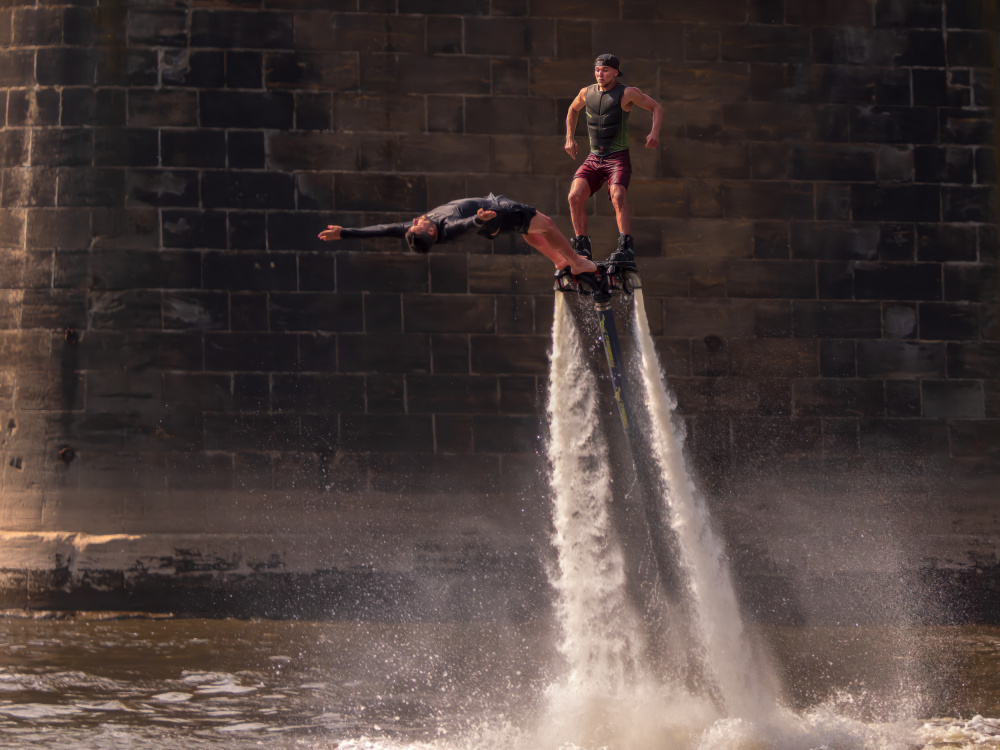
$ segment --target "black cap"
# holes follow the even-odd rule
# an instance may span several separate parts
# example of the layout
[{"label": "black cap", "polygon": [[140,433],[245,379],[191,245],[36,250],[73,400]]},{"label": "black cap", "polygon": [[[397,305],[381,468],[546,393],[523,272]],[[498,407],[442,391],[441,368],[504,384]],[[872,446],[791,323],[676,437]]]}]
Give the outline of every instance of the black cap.
[{"label": "black cap", "polygon": [[596,59],[594,63],[595,67],[600,66],[606,66],[614,68],[618,71],[619,76],[624,76],[623,72],[621,71],[619,58],[612,54],[601,54]]}]

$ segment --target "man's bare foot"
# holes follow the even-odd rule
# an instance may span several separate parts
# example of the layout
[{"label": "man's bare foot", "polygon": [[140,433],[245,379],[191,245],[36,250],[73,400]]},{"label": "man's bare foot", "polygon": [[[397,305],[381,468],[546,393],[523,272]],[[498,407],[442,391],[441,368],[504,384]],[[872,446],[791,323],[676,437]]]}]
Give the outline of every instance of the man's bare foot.
[{"label": "man's bare foot", "polygon": [[598,271],[598,266],[592,261],[581,256],[574,256],[573,261],[569,263],[571,272],[575,274],[588,272],[592,273]]}]

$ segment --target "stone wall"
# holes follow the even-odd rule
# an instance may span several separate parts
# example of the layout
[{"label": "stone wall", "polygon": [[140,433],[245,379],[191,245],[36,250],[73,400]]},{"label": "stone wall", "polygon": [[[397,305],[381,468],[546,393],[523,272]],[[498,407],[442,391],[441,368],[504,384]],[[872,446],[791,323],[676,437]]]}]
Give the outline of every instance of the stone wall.
[{"label": "stone wall", "polygon": [[[449,199],[494,191],[533,204],[570,232],[565,199],[574,165],[562,150],[564,112],[601,51],[620,55],[627,81],[664,103],[661,147],[642,148],[649,115],[634,114],[630,199],[650,321],[688,429],[691,454],[726,526],[739,530],[750,498],[762,499],[756,534],[730,535],[747,577],[787,578],[801,561],[767,546],[787,506],[769,500],[787,477],[886,476],[902,464],[910,481],[896,490],[907,516],[932,519],[913,527],[924,568],[998,572],[997,515],[990,507],[1000,442],[1000,329],[997,324],[996,67],[995,4],[984,0],[709,0],[703,3],[566,0],[305,0],[13,1],[0,8],[0,168],[0,392],[0,527],[11,535],[52,534],[1,561],[9,604],[51,604],[53,586],[84,592],[83,604],[117,591],[144,592],[166,579],[233,589],[279,575],[370,584],[370,571],[414,581],[435,569],[461,589],[481,571],[505,570],[544,590],[537,560],[547,532],[542,423],[552,309],[551,265],[518,241],[473,241],[417,257],[395,239],[321,244],[315,234],[328,223],[356,225],[406,219]],[[610,251],[617,229],[604,192],[591,202],[598,258]],[[780,540],[811,537],[817,530],[806,522],[783,529]],[[120,540],[89,557],[78,550],[109,534]],[[954,505],[942,488],[960,488],[975,500]]]}]

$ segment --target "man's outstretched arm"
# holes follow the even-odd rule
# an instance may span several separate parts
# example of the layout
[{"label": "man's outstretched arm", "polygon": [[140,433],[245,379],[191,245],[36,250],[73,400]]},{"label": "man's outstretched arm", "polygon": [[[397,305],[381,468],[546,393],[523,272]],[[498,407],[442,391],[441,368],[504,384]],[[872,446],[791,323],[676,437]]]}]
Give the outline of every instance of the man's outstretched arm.
[{"label": "man's outstretched arm", "polygon": [[645,144],[646,148],[657,148],[659,144],[659,137],[662,124],[663,110],[659,102],[634,87],[629,87],[623,98],[623,105],[633,104],[652,112],[652,125]]},{"label": "man's outstretched arm", "polygon": [[391,223],[359,228],[345,228],[338,225],[328,225],[327,229],[319,233],[318,238],[324,241],[331,241],[352,238],[391,236],[402,238],[406,236],[406,232],[410,225],[406,223]]}]

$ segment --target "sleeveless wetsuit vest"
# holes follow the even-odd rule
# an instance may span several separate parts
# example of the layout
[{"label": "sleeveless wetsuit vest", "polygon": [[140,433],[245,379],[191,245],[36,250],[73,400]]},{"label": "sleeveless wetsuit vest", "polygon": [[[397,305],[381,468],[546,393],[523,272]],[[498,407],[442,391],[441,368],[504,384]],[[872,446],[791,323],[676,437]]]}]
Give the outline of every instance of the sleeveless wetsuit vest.
[{"label": "sleeveless wetsuit vest", "polygon": [[627,87],[623,84],[619,83],[609,91],[602,91],[597,83],[589,86],[586,95],[586,110],[591,152],[601,156],[628,149],[628,122],[629,112],[622,110],[621,101]]}]

